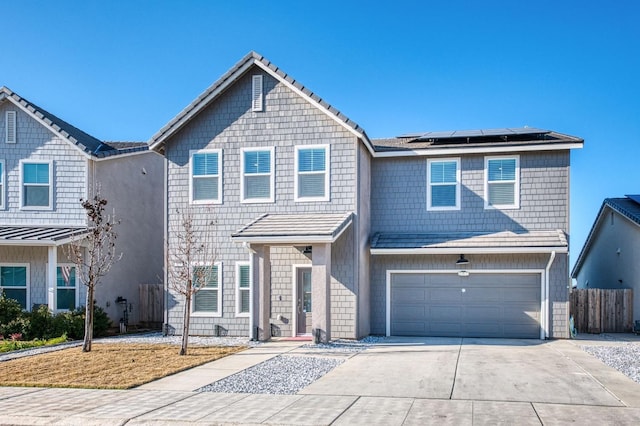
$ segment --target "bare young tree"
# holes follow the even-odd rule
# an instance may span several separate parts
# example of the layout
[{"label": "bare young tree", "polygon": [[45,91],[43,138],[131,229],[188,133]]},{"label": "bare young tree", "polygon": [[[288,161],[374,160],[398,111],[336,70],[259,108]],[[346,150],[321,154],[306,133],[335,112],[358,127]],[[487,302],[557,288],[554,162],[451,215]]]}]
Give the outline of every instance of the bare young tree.
[{"label": "bare young tree", "polygon": [[217,257],[217,248],[214,240],[215,220],[210,219],[210,215],[202,215],[197,224],[193,211],[188,208],[183,211],[175,210],[176,219],[170,227],[169,240],[167,246],[167,276],[170,288],[182,297],[184,301],[182,336],[180,355],[187,355],[191,311],[191,307],[197,293],[208,286],[218,286],[217,297],[219,297],[222,284],[219,280],[219,272],[215,265]]},{"label": "bare young tree", "polygon": [[119,223],[114,214],[106,214],[104,210],[108,201],[100,196],[99,190],[96,190],[93,198],[80,200],[88,219],[89,232],[85,238],[70,243],[65,251],[69,259],[75,264],[77,273],[80,280],[87,288],[85,312],[85,331],[82,352],[90,352],[92,347],[94,315],[94,304],[95,290],[102,277],[108,273],[114,263],[121,259],[122,253],[116,253],[116,235],[115,228]]}]

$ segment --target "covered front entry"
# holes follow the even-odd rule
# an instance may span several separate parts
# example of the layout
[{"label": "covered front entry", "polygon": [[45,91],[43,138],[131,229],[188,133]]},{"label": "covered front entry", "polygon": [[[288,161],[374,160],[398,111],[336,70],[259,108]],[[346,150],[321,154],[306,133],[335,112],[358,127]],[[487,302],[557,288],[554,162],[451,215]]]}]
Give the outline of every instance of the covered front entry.
[{"label": "covered front entry", "polygon": [[390,335],[401,336],[499,337],[506,338],[540,338],[541,285],[542,281],[540,273],[485,273],[474,271],[468,275],[460,276],[457,271],[447,272],[396,272],[390,274],[390,315],[388,329]]},{"label": "covered front entry", "polygon": [[252,262],[251,303],[251,338],[264,341],[271,339],[272,329],[271,315],[272,277],[271,248],[275,246],[307,247],[311,256],[311,264],[300,268],[295,268],[293,282],[295,306],[292,331],[296,334],[311,334],[316,342],[327,342],[331,340],[331,318],[332,246],[350,225],[353,219],[353,213],[327,214],[287,215],[267,214],[259,217],[231,235],[232,240],[243,244],[251,253]]}]

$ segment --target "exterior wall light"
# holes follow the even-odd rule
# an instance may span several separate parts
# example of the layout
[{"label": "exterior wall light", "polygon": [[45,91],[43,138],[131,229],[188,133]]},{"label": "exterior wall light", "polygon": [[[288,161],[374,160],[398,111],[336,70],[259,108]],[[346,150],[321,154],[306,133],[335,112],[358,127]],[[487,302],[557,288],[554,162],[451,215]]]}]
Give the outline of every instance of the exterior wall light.
[{"label": "exterior wall light", "polygon": [[461,254],[459,259],[456,262],[456,266],[460,266],[469,264],[470,262],[464,256],[464,254]]}]

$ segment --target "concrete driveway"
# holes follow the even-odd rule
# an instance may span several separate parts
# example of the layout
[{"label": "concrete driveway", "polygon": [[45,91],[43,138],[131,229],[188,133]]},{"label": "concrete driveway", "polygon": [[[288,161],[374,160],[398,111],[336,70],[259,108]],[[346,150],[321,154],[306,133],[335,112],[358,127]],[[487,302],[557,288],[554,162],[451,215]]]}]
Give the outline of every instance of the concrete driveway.
[{"label": "concrete driveway", "polygon": [[619,374],[609,374],[619,382],[609,380],[603,372],[603,364],[586,354],[569,341],[554,341],[452,338],[393,338],[352,357],[319,380],[302,390],[300,394],[334,394],[377,397],[423,398],[428,399],[521,402],[606,406],[640,406],[640,397],[636,396],[640,387]]},{"label": "concrete driveway", "polygon": [[113,425],[239,424],[350,425],[363,424],[398,425],[453,424],[457,425],[502,424],[534,425],[579,424],[640,424],[640,385],[586,353],[579,346],[588,342],[562,340],[546,342],[531,340],[433,338],[399,338],[385,340],[357,354],[325,354],[346,358],[345,362],[297,394],[288,395],[193,392],[201,386],[281,354],[304,355],[314,353],[294,342],[271,342],[228,357],[127,391],[80,389],[0,388],[0,424]]}]

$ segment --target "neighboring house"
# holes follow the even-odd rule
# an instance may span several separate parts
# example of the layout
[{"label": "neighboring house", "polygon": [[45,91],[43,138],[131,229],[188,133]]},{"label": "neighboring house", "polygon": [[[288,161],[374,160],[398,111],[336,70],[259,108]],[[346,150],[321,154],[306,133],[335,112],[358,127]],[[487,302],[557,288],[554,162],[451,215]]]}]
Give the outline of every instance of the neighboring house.
[{"label": "neighboring house", "polygon": [[88,232],[86,214],[79,199],[90,197],[98,184],[102,196],[108,201],[107,212],[114,210],[121,223],[117,228],[117,250],[123,253],[123,257],[102,280],[97,289],[96,301],[116,323],[123,315],[124,303],[116,303],[116,298],[126,299],[130,323],[137,323],[139,304],[139,283],[158,283],[162,278],[163,259],[162,200],[163,159],[149,150],[146,143],[113,143],[98,140],[21,97],[5,87],[0,87],[0,287],[8,296],[18,300],[24,309],[29,310],[38,305],[48,305],[53,312],[71,310],[86,304],[86,288],[79,280],[75,268],[68,259],[64,249],[69,242],[80,239]]},{"label": "neighboring house", "polygon": [[[464,132],[422,133],[387,139],[371,140],[363,129],[263,57],[252,51],[151,138],[150,148],[166,156],[166,205],[168,242],[173,243],[180,210],[190,209],[199,222],[214,219],[218,251],[216,272],[195,297],[191,317],[191,333],[203,335],[220,334],[249,336],[260,339],[278,336],[313,335],[324,341],[334,338],[358,338],[371,334],[445,336],[568,337],[568,255],[570,150],[584,145],[581,139],[545,130],[527,128]],[[180,330],[184,303],[167,282],[166,325],[169,333]]]},{"label": "neighboring house", "polygon": [[634,320],[640,320],[640,195],[626,195],[625,198],[608,198],[604,200],[584,245],[572,271],[572,278],[576,279],[578,288],[624,289],[629,288],[634,290],[633,312]]}]

